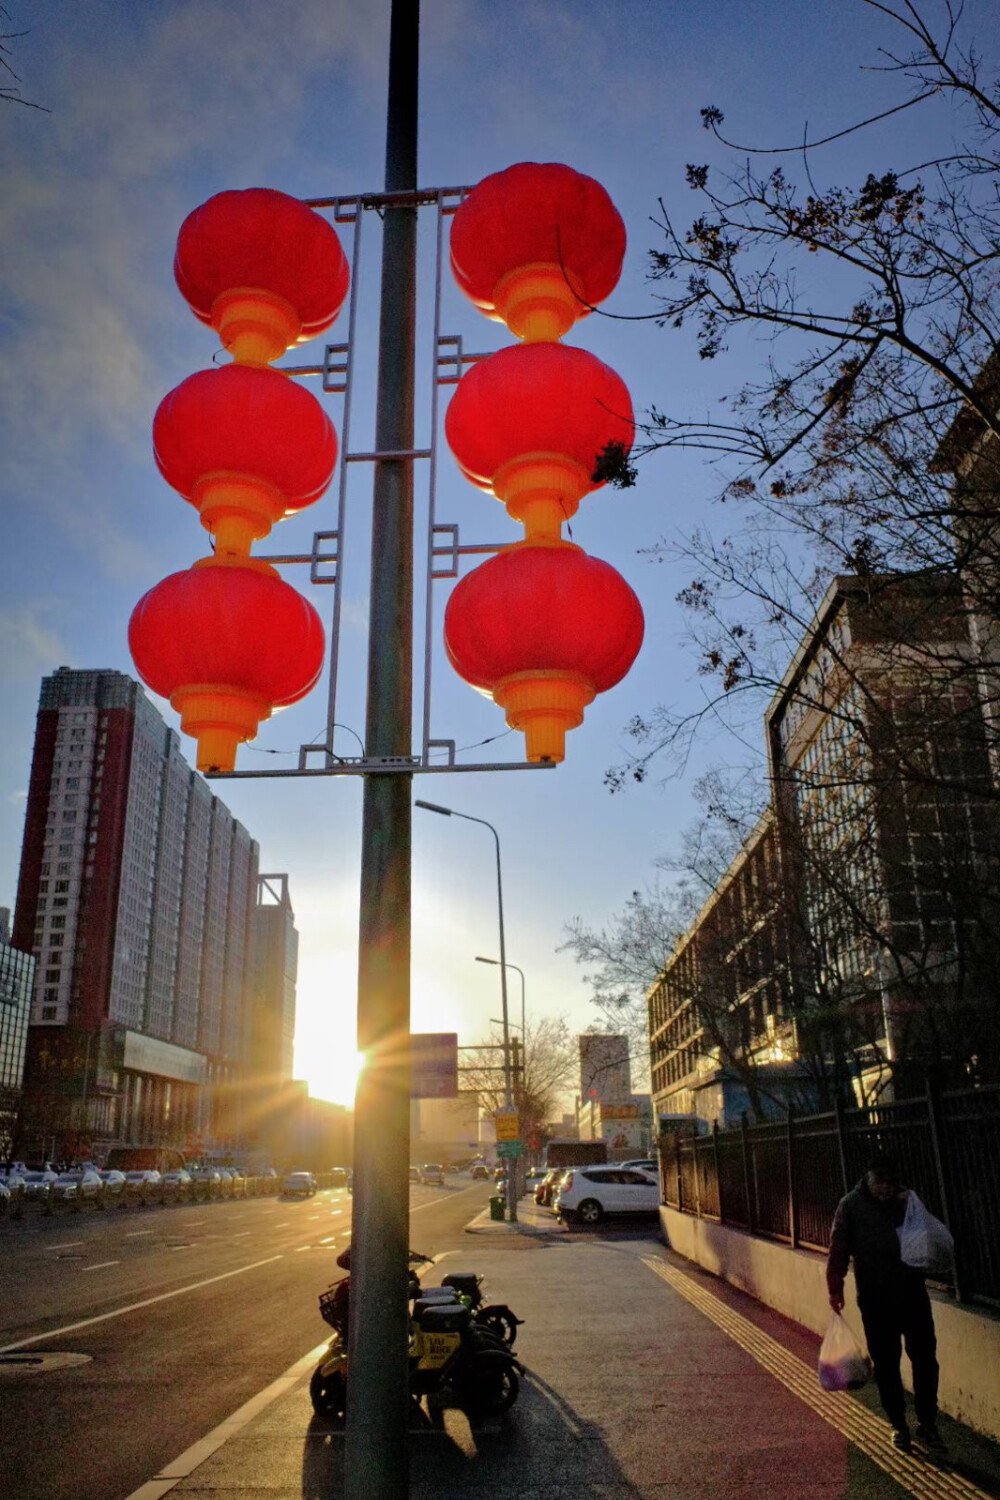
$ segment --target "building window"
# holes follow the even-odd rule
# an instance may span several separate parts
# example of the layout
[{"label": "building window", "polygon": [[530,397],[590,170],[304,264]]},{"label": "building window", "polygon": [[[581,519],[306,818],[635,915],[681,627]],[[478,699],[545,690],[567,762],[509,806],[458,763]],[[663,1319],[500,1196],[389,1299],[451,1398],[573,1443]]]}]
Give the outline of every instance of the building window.
[{"label": "building window", "polygon": [[50,937],[49,944],[51,948],[62,947],[64,940],[64,933],[53,933]]},{"label": "building window", "polygon": [[[69,890],[69,880],[57,880],[54,887],[55,893],[67,893]],[[42,889],[41,884],[39,889]]]},{"label": "building window", "polygon": [[43,1021],[55,1021],[57,1014],[57,1007],[53,1005],[42,1007],[41,1017]]},{"label": "building window", "polygon": [[43,1000],[52,1004],[58,1000],[58,988],[46,988],[43,994]]},{"label": "building window", "polygon": [[58,966],[53,968],[48,968],[45,973],[45,979],[46,983],[58,983],[61,976],[61,970]]},{"label": "building window", "polygon": [[65,915],[59,915],[51,918],[51,925],[53,929],[65,928],[66,924],[66,919]]}]

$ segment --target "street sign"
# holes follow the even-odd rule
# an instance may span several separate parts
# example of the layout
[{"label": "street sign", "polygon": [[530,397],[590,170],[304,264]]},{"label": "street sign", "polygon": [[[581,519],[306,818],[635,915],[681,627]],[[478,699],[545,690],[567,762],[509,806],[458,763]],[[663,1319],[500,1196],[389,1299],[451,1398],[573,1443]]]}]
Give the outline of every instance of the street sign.
[{"label": "street sign", "polygon": [[452,1098],[458,1095],[458,1033],[438,1034],[410,1034],[410,1098]]},{"label": "street sign", "polygon": [[497,1111],[495,1115],[495,1124],[496,1138],[498,1142],[518,1140],[520,1135],[519,1113],[511,1111]]},{"label": "street sign", "polygon": [[506,1140],[498,1142],[497,1151],[498,1157],[502,1159],[513,1158],[520,1158],[523,1153],[522,1141],[518,1140]]}]

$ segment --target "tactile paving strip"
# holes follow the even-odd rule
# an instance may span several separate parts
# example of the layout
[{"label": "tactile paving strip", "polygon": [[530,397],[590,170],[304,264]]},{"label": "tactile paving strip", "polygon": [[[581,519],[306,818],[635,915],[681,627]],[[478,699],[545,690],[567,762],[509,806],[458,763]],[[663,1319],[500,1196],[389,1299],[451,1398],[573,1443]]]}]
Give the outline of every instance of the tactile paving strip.
[{"label": "tactile paving strip", "polygon": [[644,1263],[688,1302],[709,1319],[815,1413],[832,1426],[918,1500],[991,1500],[987,1493],[955,1473],[895,1450],[891,1445],[891,1426],[845,1393],[828,1393],[819,1388],[815,1371],[747,1319],[729,1307],[689,1277],[657,1258],[642,1257]]}]

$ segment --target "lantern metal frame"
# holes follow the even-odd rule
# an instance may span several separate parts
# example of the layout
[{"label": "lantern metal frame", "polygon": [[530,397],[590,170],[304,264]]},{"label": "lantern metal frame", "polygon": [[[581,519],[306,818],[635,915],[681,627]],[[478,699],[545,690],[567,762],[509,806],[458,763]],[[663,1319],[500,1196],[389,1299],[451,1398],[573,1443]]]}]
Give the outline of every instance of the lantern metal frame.
[{"label": "lantern metal frame", "polygon": [[[330,211],[333,223],[352,226],[347,334],[345,343],[326,344],[322,363],[273,366],[291,377],[320,377],[324,394],[343,396],[337,475],[335,526],[314,532],[310,552],[257,554],[270,565],[308,565],[310,584],[333,586],[327,690],[327,716],[323,741],[299,746],[298,767],[206,772],[209,780],[260,779],[312,776],[444,774],[462,772],[554,769],[554,763],[521,761],[457,762],[456,739],[433,738],[431,730],[434,639],[433,588],[435,581],[458,577],[461,557],[491,555],[504,550],[508,542],[462,544],[458,523],[437,520],[437,493],[441,386],[456,385],[467,367],[487,357],[489,351],[467,352],[462,334],[442,334],[444,226],[471,190],[470,186],[423,188],[412,192],[377,192],[303,200],[313,209]],[[404,459],[428,461],[424,596],[424,627],[421,746],[418,754],[390,757],[340,756],[334,750],[341,613],[341,571],[345,556],[349,465]],[[363,216],[367,210],[381,215],[388,206],[434,207],[436,214],[434,301],[431,339],[429,446],[403,451],[351,451],[350,444]],[[447,756],[441,764],[432,762],[434,752]],[[322,766],[309,764],[312,757],[322,757]]]}]

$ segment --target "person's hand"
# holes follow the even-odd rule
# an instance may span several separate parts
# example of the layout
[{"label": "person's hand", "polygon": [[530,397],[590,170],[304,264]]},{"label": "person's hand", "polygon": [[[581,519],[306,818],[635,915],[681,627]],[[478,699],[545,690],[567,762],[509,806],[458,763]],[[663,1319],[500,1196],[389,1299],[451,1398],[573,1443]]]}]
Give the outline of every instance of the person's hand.
[{"label": "person's hand", "polygon": [[834,1312],[838,1314],[842,1312],[845,1302],[844,1295],[840,1292],[831,1292],[829,1298],[830,1305]]}]

